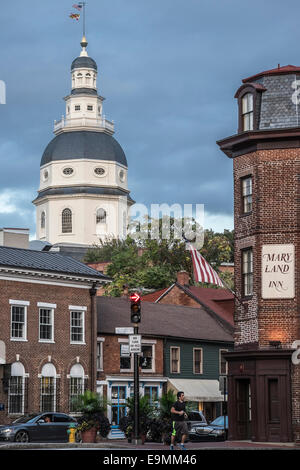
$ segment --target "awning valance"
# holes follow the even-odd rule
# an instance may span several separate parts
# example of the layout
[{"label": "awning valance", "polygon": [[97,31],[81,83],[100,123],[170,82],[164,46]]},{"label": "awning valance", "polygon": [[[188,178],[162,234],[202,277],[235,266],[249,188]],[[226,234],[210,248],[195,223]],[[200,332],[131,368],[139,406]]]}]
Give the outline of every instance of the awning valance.
[{"label": "awning valance", "polygon": [[174,390],[175,392],[182,391],[184,392],[186,401],[207,402],[220,402],[224,400],[223,396],[219,389],[219,380],[191,379],[178,379],[168,378],[168,389]]}]

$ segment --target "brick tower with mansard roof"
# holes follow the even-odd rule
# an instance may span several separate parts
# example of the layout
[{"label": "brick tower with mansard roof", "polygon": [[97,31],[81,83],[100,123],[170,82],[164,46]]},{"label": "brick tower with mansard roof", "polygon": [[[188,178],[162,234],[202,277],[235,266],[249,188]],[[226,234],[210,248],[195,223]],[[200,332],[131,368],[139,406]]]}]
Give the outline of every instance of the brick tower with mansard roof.
[{"label": "brick tower with mansard roof", "polygon": [[235,244],[235,290],[241,301],[235,304],[235,352],[227,354],[229,369],[229,399],[228,406],[230,439],[252,439],[258,441],[300,441],[300,364],[294,363],[295,349],[300,338],[300,174],[300,67],[288,65],[259,73],[243,80],[235,95],[238,105],[238,133],[217,142],[221,149],[233,161]]}]

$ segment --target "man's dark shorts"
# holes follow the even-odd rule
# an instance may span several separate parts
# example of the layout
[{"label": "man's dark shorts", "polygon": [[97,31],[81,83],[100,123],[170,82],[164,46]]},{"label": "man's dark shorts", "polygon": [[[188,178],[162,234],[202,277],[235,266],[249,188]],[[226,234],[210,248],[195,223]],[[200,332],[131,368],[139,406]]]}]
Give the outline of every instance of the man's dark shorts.
[{"label": "man's dark shorts", "polygon": [[173,430],[172,435],[174,436],[187,435],[188,433],[188,427],[186,422],[184,421],[173,421]]}]

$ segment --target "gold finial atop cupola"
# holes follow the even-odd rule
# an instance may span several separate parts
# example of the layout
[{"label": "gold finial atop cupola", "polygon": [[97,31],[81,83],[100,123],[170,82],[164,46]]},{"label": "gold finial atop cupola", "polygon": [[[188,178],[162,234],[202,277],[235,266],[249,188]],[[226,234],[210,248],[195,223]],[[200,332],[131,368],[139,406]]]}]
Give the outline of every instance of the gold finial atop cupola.
[{"label": "gold finial atop cupola", "polygon": [[86,50],[86,48],[88,44],[87,40],[84,34],[81,41],[82,50],[80,54],[80,56],[88,56],[88,54]]}]

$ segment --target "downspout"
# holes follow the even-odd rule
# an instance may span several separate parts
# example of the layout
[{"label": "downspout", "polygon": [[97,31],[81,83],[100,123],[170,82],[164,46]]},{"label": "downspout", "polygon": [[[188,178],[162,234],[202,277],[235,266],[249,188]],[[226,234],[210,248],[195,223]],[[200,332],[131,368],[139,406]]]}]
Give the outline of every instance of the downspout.
[{"label": "downspout", "polygon": [[89,291],[91,299],[91,334],[90,341],[91,339],[90,364],[90,389],[96,393],[96,365],[97,343],[97,313],[96,302],[97,284],[93,283],[92,287]]}]

